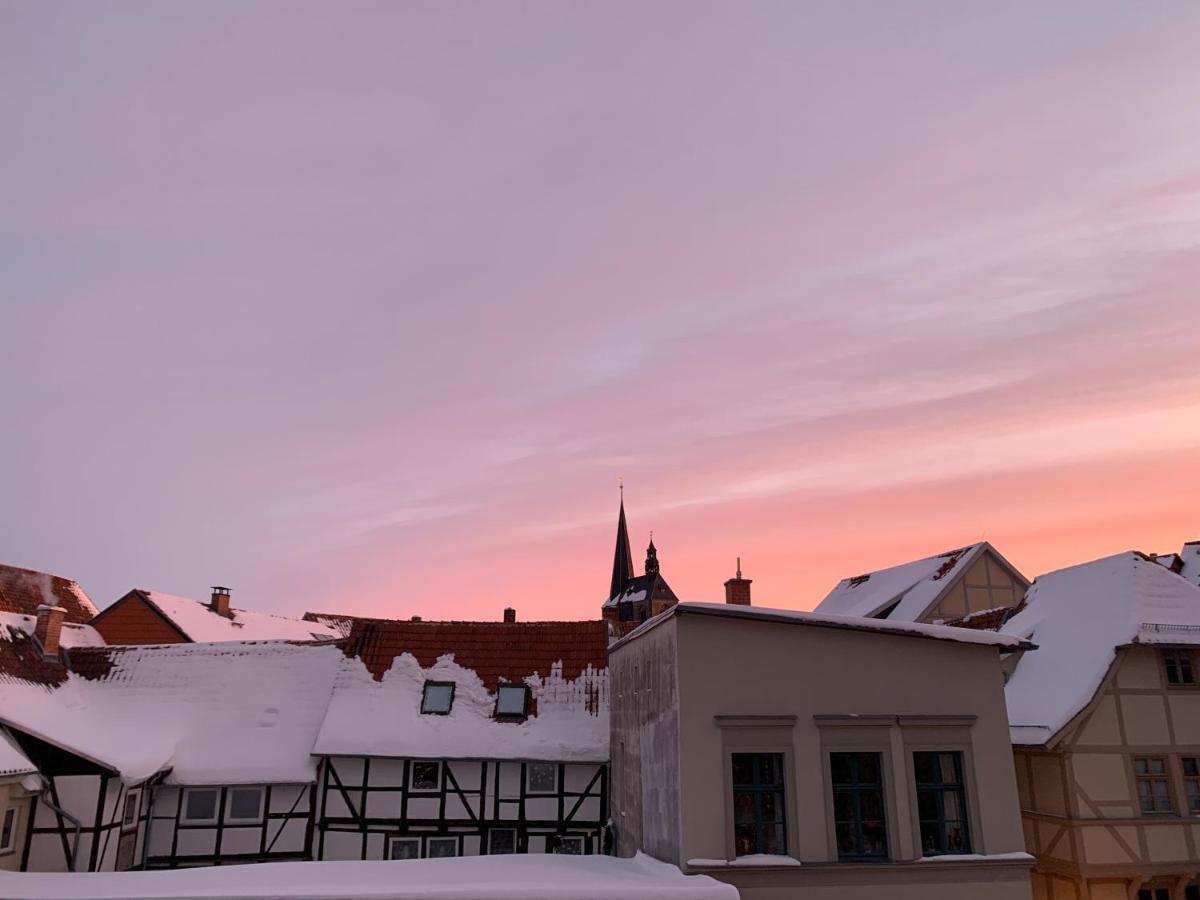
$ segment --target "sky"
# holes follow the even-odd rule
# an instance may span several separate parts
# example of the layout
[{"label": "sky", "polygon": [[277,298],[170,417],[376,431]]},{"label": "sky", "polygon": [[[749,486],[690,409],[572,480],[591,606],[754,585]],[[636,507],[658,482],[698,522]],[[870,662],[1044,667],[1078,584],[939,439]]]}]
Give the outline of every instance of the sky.
[{"label": "sky", "polygon": [[720,600],[739,555],[758,605],[811,609],[840,578],[987,539],[1028,576],[1122,550],[1171,551],[1200,533],[1200,3],[1046,2],[611,2],[69,3],[0,1],[0,561],[75,577],[102,608],[134,586],[202,598],[213,583],[232,586],[234,606],[288,614],[312,610],[404,617],[557,619],[595,617],[609,585],[620,478],[637,558],[653,532],[664,575],[682,600]]}]

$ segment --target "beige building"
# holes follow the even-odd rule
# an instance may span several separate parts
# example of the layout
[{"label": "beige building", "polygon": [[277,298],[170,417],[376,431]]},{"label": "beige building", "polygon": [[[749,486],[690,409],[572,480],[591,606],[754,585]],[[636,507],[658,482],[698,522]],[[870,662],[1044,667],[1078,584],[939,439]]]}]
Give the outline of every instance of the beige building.
[{"label": "beige building", "polygon": [[673,607],[610,647],[612,801],[618,856],[642,850],[659,859],[736,885],[745,899],[849,900],[872,896],[929,900],[1016,900],[1030,897],[1029,856],[1024,851],[1003,693],[1001,654],[1030,646],[1017,638],[937,626],[843,618],[742,606],[688,603]]},{"label": "beige building", "polygon": [[39,788],[37,770],[30,761],[10,739],[0,729],[0,870],[20,870],[28,826],[32,794],[28,788]]},{"label": "beige building", "polygon": [[815,609],[819,613],[885,619],[894,621],[936,623],[989,614],[999,617],[1019,605],[1029,584],[1028,580],[987,542],[980,542],[930,557],[843,579]]},{"label": "beige building", "polygon": [[1044,900],[1199,900],[1200,886],[1200,590],[1169,569],[1137,553],[1126,553],[1040,576],[1029,592],[1026,609],[1004,625],[1003,633],[1034,640],[1040,649],[1019,659],[1006,687],[1026,844],[1037,860],[1033,878],[1033,897]]}]

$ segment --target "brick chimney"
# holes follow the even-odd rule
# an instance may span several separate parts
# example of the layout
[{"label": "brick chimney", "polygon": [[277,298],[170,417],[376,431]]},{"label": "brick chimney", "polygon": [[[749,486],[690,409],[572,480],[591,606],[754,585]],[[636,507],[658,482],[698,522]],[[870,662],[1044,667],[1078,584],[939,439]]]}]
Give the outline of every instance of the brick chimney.
[{"label": "brick chimney", "polygon": [[213,586],[211,590],[210,610],[220,615],[230,619],[233,615],[230,606],[230,588],[222,586]]},{"label": "brick chimney", "polygon": [[509,607],[504,609],[503,614],[503,622],[510,624],[516,622],[516,613],[515,608]]},{"label": "brick chimney", "polygon": [[50,657],[59,655],[61,632],[66,610],[61,607],[48,604],[42,604],[37,607],[36,614],[36,623],[34,636],[41,647],[44,656]]},{"label": "brick chimney", "polygon": [[740,564],[740,556],[737,560],[736,576],[728,580],[724,583],[727,604],[751,606],[751,587],[752,579],[743,579]]}]

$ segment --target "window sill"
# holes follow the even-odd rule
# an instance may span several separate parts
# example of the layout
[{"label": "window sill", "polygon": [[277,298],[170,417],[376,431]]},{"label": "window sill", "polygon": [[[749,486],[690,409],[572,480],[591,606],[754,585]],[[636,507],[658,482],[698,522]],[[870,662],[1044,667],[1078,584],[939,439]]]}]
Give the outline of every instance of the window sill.
[{"label": "window sill", "polygon": [[801,862],[792,857],[785,855],[761,854],[754,854],[736,858],[732,860],[722,859],[707,859],[703,858],[689,859],[687,865],[692,868],[786,868],[802,866]]}]

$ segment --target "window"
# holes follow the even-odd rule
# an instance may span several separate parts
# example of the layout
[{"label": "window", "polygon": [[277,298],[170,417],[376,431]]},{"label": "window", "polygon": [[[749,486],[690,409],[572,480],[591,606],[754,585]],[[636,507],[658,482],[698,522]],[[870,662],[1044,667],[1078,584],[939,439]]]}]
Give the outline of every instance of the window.
[{"label": "window", "polygon": [[502,684],[498,687],[495,713],[497,717],[523,717],[527,715],[529,691],[527,685]]},{"label": "window", "polygon": [[1172,650],[1163,652],[1163,660],[1167,682],[1171,685],[1192,685],[1196,684],[1192,653],[1188,650]]},{"label": "window", "polygon": [[1173,811],[1167,771],[1167,760],[1162,757],[1138,757],[1133,760],[1141,812],[1145,814],[1156,814],[1169,813]]},{"label": "window", "polygon": [[140,791],[132,790],[126,794],[123,809],[121,827],[122,832],[126,832],[136,830],[138,816],[140,796]]},{"label": "window", "polygon": [[526,767],[526,788],[528,793],[555,793],[558,789],[558,765],[553,763],[529,763]]},{"label": "window", "polygon": [[401,860],[418,859],[420,855],[420,839],[408,837],[394,837],[389,840],[388,851],[388,860]]},{"label": "window", "polygon": [[441,787],[441,766],[440,762],[424,761],[414,761],[412,765],[411,789],[415,791],[438,791]]},{"label": "window", "polygon": [[10,853],[15,849],[18,808],[14,807],[9,807],[5,809],[0,827],[0,853]]},{"label": "window", "polygon": [[735,853],[738,857],[753,854],[787,854],[784,813],[783,755],[776,753],[753,754],[735,753],[732,757]]},{"label": "window", "polygon": [[184,803],[183,822],[188,823],[212,824],[217,821],[218,791],[214,789],[186,789],[184,793]]},{"label": "window", "polygon": [[563,855],[583,855],[583,838],[579,836],[558,836],[553,843],[553,853]]},{"label": "window", "polygon": [[835,827],[839,859],[883,859],[887,857],[887,846],[880,753],[874,752],[840,752],[830,754],[831,775],[833,792]]},{"label": "window", "polygon": [[427,843],[427,858],[441,858],[454,857],[458,856],[458,837],[429,837]]},{"label": "window", "polygon": [[452,682],[425,681],[421,709],[421,714],[430,714],[445,715],[450,713],[456,685]]},{"label": "window", "polygon": [[1200,900],[1200,885],[1189,885],[1185,887],[1184,900]]},{"label": "window", "polygon": [[261,820],[263,810],[264,790],[260,787],[235,787],[229,789],[226,816],[227,820],[234,822],[256,822]]},{"label": "window", "polygon": [[512,854],[516,852],[516,830],[508,827],[503,829],[490,829],[488,837],[488,854],[492,855],[505,854]]},{"label": "window", "polygon": [[[1182,761],[1186,797],[1188,813],[1192,815],[1200,815],[1200,757],[1184,757]],[[1200,894],[1200,886],[1196,889]]]},{"label": "window", "polygon": [[944,854],[963,854],[971,852],[966,807],[961,752],[915,752],[913,756],[922,851],[925,856]]},{"label": "window", "polygon": [[1153,888],[1151,889],[1140,889],[1138,892],[1138,900],[1171,900],[1170,892],[1170,888]]}]

